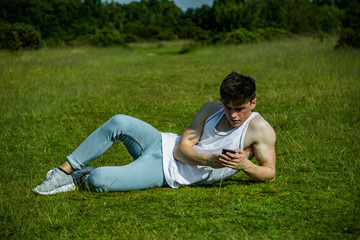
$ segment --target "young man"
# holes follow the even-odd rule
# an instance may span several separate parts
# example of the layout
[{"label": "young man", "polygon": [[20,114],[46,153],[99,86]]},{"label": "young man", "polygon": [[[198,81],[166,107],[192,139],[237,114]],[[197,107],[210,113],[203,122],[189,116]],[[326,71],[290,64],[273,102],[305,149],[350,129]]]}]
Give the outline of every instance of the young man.
[{"label": "young man", "polygon": [[[201,184],[210,184],[218,180],[231,176],[241,170],[254,180],[260,182],[274,181],[275,177],[275,132],[268,122],[257,113],[251,111],[255,108],[257,100],[255,96],[256,90],[255,82],[252,78],[233,72],[223,80],[220,90],[221,103],[215,102],[205,103],[196,115],[193,121],[181,136],[171,133],[161,133],[145,122],[125,115],[116,115],[90,135],[74,152],[67,156],[67,161],[60,166],[49,171],[44,182],[33,190],[38,194],[47,195],[74,190],[78,184],[83,183],[87,189],[98,191],[126,191],[158,187],[168,187],[177,188],[182,185]],[[121,140],[133,158],[133,162],[124,166],[101,167],[95,169],[91,167],[81,169],[87,164],[104,153],[116,140]],[[254,156],[257,161],[258,165],[250,161]]]}]

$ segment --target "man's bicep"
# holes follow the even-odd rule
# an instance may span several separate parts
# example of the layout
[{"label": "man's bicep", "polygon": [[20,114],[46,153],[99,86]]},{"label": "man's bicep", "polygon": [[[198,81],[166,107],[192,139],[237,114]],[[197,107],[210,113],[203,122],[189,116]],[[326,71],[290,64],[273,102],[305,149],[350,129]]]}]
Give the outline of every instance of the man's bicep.
[{"label": "man's bicep", "polygon": [[254,149],[255,153],[255,157],[258,162],[260,166],[268,167],[274,169],[275,169],[276,157],[275,150],[274,146],[270,146],[266,144],[262,143],[259,143],[258,145],[257,143]]},{"label": "man's bicep", "polygon": [[203,130],[204,125],[207,118],[220,108],[220,107],[219,103],[211,102],[207,102],[209,103],[205,103],[197,113],[192,122],[185,130],[181,136],[179,144],[185,144],[183,143],[194,145],[200,140]]},{"label": "man's bicep", "polygon": [[193,146],[199,141],[202,134],[203,128],[203,121],[200,116],[197,115],[194,119],[192,123],[185,129],[180,139],[179,143],[180,147],[182,144],[183,146],[186,145],[191,147]]},{"label": "man's bicep", "polygon": [[275,146],[276,136],[274,131],[270,125],[269,125],[262,129],[262,134],[259,134],[260,138],[258,139],[257,143],[254,144],[254,149],[255,157],[261,167],[262,166],[269,167],[275,169],[276,157],[275,150]]},{"label": "man's bicep", "polygon": [[193,125],[190,125],[189,127],[185,129],[181,137],[180,142],[191,142],[195,145],[199,140],[202,134],[201,129]]},{"label": "man's bicep", "polygon": [[178,143],[175,147],[174,154],[175,159],[176,159],[184,163],[190,164],[189,160],[193,150],[192,149],[200,139],[201,137],[204,123],[203,118],[203,114],[200,110],[195,117],[193,121],[190,125],[190,126],[185,129]]}]

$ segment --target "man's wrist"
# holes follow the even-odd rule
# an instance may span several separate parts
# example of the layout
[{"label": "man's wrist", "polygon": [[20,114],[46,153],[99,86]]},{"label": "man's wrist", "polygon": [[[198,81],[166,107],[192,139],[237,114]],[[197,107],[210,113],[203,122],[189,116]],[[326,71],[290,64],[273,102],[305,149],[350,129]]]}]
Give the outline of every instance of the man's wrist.
[{"label": "man's wrist", "polygon": [[247,158],[243,160],[244,162],[245,163],[241,165],[243,166],[239,169],[241,170],[245,172],[246,172],[250,169],[253,168],[254,164],[248,159]]},{"label": "man's wrist", "polygon": [[203,154],[201,155],[202,157],[202,162],[201,160],[202,164],[200,165],[207,166],[211,166],[212,160],[212,155],[207,155]]}]

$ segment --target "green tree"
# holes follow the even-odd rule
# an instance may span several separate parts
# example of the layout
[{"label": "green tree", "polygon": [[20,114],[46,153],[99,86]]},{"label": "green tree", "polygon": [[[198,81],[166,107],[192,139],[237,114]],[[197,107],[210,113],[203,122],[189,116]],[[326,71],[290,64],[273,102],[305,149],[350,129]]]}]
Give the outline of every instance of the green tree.
[{"label": "green tree", "polygon": [[345,0],[341,1],[337,1],[337,3],[336,4],[346,11],[342,21],[343,30],[340,33],[340,34],[336,47],[346,47],[350,46],[351,47],[360,48],[360,5],[359,1],[355,0]]},{"label": "green tree", "polygon": [[251,22],[251,18],[250,13],[246,12],[245,4],[243,0],[215,0],[213,5],[214,17],[216,22],[217,30],[224,31],[232,31],[241,27],[249,29],[249,23]]},{"label": "green tree", "polygon": [[[202,7],[198,8],[195,9],[191,17],[191,20],[198,26],[206,30],[210,30],[211,29],[215,26],[215,22],[214,15],[213,11],[211,7],[207,5],[202,5]],[[189,14],[191,10],[187,13]]]}]

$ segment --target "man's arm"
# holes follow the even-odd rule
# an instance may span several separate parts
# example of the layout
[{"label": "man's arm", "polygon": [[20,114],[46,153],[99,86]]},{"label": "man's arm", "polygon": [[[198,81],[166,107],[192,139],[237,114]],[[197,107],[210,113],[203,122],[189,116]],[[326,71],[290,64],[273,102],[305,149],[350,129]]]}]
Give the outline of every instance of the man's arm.
[{"label": "man's arm", "polygon": [[222,163],[223,166],[232,168],[244,171],[246,174],[254,180],[260,182],[267,182],[275,180],[275,162],[276,164],[275,147],[276,136],[272,127],[264,119],[260,118],[254,119],[251,122],[249,126],[247,134],[249,134],[250,139],[255,157],[259,164],[258,166],[252,162],[247,158],[247,154],[243,151],[239,149],[236,150],[237,154],[226,153],[228,155],[221,154],[219,159]]},{"label": "man's arm", "polygon": [[175,159],[189,165],[203,165],[210,166],[216,168],[223,167],[218,159],[218,154],[200,154],[193,150],[193,148],[200,139],[202,134],[206,119],[220,109],[223,105],[217,102],[206,102],[201,108],[196,115],[193,121],[188,128],[186,128],[174,150],[174,155]]}]

